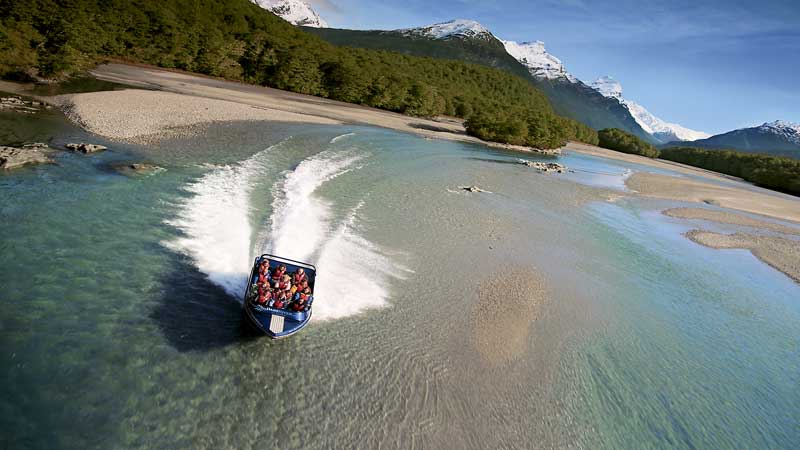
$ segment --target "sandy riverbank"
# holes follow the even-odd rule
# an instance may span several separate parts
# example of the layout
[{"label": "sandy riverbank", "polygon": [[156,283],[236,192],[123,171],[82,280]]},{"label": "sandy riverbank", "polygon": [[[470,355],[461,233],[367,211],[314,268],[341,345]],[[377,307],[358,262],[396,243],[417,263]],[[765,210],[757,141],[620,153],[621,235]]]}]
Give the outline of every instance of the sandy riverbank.
[{"label": "sandy riverbank", "polygon": [[308,116],[285,111],[261,108],[235,102],[163,92],[131,89],[133,90],[110,91],[52,96],[51,101],[60,107],[70,119],[89,131],[108,138],[133,142],[144,142],[166,138],[180,137],[193,134],[204,125],[217,122],[234,121],[268,121],[297,122],[323,124],[340,124],[341,122],[332,119],[316,116]]},{"label": "sandy riverbank", "polygon": [[[153,94],[154,98],[166,93],[176,94],[243,105],[262,111],[262,120],[291,121],[301,120],[307,123],[346,123],[372,125],[420,135],[425,137],[446,139],[486,145],[483,141],[467,134],[460,119],[452,118],[442,118],[435,120],[413,117],[368,107],[263,87],[147,67],[118,64],[106,64],[93,70],[92,74],[101,80],[150,89],[158,89]],[[164,113],[159,109],[137,108],[137,104],[129,104],[127,109],[136,108],[135,114],[148,114],[166,118],[170,114]],[[103,92],[105,104],[116,102],[126,91]],[[76,94],[69,97],[73,105],[89,101],[88,94]],[[533,150],[525,147],[488,143],[490,146],[523,151]],[[102,120],[122,122],[124,117],[120,114],[111,114]],[[207,122],[200,116],[195,119],[188,126],[196,126]],[[257,113],[250,110],[240,110],[249,117]],[[227,120],[239,120],[232,114],[227,114]],[[109,138],[126,139],[121,135],[117,134]]]},{"label": "sandy riverbank", "polygon": [[800,235],[800,227],[792,227],[747,216],[726,211],[713,210],[702,208],[673,208],[665,210],[662,213],[667,216],[677,218],[695,220],[704,220],[724,224],[744,226],[754,228],[792,235]]},{"label": "sandy riverbank", "polygon": [[709,203],[732,209],[800,223],[800,199],[779,193],[761,192],[733,185],[728,186],[703,182],[698,180],[637,171],[626,180],[626,186],[630,189],[643,196],[688,202]]},{"label": "sandy riverbank", "polygon": [[700,230],[692,230],[685,234],[688,238],[702,245],[717,249],[746,249],[759,259],[790,277],[796,282],[800,283],[800,242],[782,237],[757,235],[746,233],[724,234]]}]

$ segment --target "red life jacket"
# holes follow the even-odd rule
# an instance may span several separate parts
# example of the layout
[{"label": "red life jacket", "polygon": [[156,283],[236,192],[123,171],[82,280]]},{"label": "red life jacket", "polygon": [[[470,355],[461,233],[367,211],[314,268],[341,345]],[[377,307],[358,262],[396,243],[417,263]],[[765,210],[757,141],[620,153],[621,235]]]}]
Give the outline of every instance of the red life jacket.
[{"label": "red life jacket", "polygon": [[305,273],[301,274],[295,274],[293,278],[293,284],[298,285],[300,285],[303,281],[307,279],[307,277]]},{"label": "red life jacket", "polygon": [[258,300],[257,299],[258,304],[262,304],[260,305],[266,304],[267,300],[266,296],[262,295],[259,295]]},{"label": "red life jacket", "polygon": [[291,309],[298,312],[303,311],[305,307],[305,304],[303,303],[295,302],[291,304]]},{"label": "red life jacket", "polygon": [[280,309],[284,307],[284,301],[280,299],[278,299],[274,302],[273,306],[276,308]]},{"label": "red life jacket", "polygon": [[260,273],[258,277],[258,284],[268,283],[268,275],[265,273]]}]

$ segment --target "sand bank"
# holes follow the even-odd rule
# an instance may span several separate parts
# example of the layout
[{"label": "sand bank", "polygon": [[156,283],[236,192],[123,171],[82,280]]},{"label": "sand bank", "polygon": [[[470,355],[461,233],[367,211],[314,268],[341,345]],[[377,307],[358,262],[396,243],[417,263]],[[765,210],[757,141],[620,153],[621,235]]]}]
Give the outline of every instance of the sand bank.
[{"label": "sand bank", "polygon": [[760,192],[742,187],[718,185],[697,180],[643,172],[636,172],[626,180],[626,186],[641,195],[651,197],[690,202],[710,202],[726,208],[736,209],[747,212],[800,223],[800,199],[778,193]]},{"label": "sand bank", "polygon": [[514,268],[506,268],[499,271],[481,283],[478,294],[478,301],[473,311],[475,342],[476,348],[486,362],[493,366],[501,365],[512,361],[525,353],[528,345],[531,324],[539,316],[539,309],[549,296],[545,281],[534,269]]},{"label": "sand bank", "polygon": [[796,282],[800,283],[800,241],[781,237],[757,235],[745,233],[737,233],[729,235],[699,230],[693,230],[686,233],[688,238],[702,245],[717,249],[746,249],[759,259],[790,277]]},{"label": "sand bank", "polygon": [[725,224],[744,226],[794,235],[800,235],[800,228],[787,226],[781,224],[758,219],[743,215],[725,211],[713,210],[701,208],[672,208],[661,212],[670,217],[686,219],[694,219],[705,220]]},{"label": "sand bank", "polygon": [[[413,117],[368,107],[263,87],[148,67],[118,64],[106,64],[98,67],[90,73],[101,80],[158,90],[151,95],[154,100],[167,93],[180,94],[194,98],[213,99],[251,107],[262,110],[266,120],[284,121],[288,118],[309,123],[343,123],[372,125],[416,134],[426,137],[447,139],[480,144],[487,144],[477,138],[467,135],[462,120],[454,118],[442,118],[435,120]],[[117,93],[125,91],[107,92],[106,102],[118,102],[124,109],[130,98],[125,99]],[[490,144],[499,147],[522,151],[531,150],[525,147]],[[246,109],[238,109],[248,117],[256,113]],[[87,94],[72,95],[74,101],[79,99]],[[154,115],[162,116],[160,110],[151,110]],[[164,96],[164,100],[157,100],[161,105],[168,102]],[[120,139],[128,139],[120,134],[115,135]],[[179,98],[173,95],[169,99]],[[225,117],[234,117],[233,113]]]},{"label": "sand bank", "polygon": [[336,124],[341,122],[321,117],[311,117],[289,112],[260,108],[235,102],[196,97],[165,92],[132,89],[128,90],[61,95],[50,100],[63,109],[69,118],[90,132],[113,139],[140,142],[169,137],[178,137],[192,134],[204,125],[217,122],[234,121],[258,121],[309,122],[321,124]]}]

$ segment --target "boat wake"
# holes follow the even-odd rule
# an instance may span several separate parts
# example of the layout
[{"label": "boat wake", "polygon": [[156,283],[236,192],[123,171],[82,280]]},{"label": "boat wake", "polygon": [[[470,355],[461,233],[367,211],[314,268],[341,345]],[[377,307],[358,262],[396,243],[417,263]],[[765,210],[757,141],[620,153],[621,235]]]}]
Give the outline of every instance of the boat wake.
[{"label": "boat wake", "polygon": [[346,133],[335,137],[331,139],[329,143],[332,144],[333,144],[344,138],[352,136],[353,136],[357,133],[351,132],[350,133]]},{"label": "boat wake", "polygon": [[402,265],[396,263],[377,246],[359,234],[359,213],[364,205],[363,199],[338,223],[332,220],[332,205],[314,194],[327,182],[363,167],[354,165],[368,157],[362,153],[325,151],[304,161],[277,186],[269,236],[265,237],[264,251],[289,258],[316,263],[317,273],[313,321],[351,316],[367,309],[387,305],[389,296],[388,284],[391,277],[401,277],[408,272]]},{"label": "boat wake", "polygon": [[179,203],[177,217],[165,222],[177,228],[182,234],[178,239],[163,243],[166,247],[190,257],[195,265],[209,280],[223,288],[229,294],[238,298],[242,297],[250,269],[251,257],[251,229],[249,217],[251,210],[249,199],[254,179],[268,164],[268,158],[274,145],[237,164],[218,166],[185,188],[192,196]]},{"label": "boat wake", "polygon": [[[184,189],[192,195],[179,203],[177,217],[167,222],[181,231],[181,236],[164,244],[169,248],[189,256],[198,269],[232,296],[241,299],[253,258],[258,254],[269,253],[317,265],[313,321],[351,316],[367,309],[388,305],[390,279],[405,276],[409,271],[362,235],[361,214],[365,204],[364,199],[353,207],[339,207],[338,212],[332,203],[319,195],[328,182],[364,167],[363,162],[370,155],[353,150],[336,151],[327,150],[304,160],[272,186],[272,214],[254,243],[250,216],[267,205],[252,204],[257,195],[251,195],[256,186],[263,183],[263,174],[269,167],[273,146],[240,163],[215,168]],[[363,198],[368,200],[368,194],[358,193]]]}]

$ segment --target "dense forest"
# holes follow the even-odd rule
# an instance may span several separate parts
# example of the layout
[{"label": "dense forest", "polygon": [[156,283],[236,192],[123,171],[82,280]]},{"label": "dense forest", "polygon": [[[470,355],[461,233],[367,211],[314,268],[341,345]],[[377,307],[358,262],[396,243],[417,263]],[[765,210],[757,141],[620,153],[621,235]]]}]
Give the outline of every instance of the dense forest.
[{"label": "dense forest", "polygon": [[608,129],[604,129],[598,132],[599,146],[610,149],[626,153],[636,154],[652,158],[657,158],[660,152],[652,145],[631,134],[619,129],[613,128]]},{"label": "dense forest", "polygon": [[484,139],[547,148],[559,147],[571,139],[597,144],[597,132],[584,125],[556,114],[543,94],[523,79],[500,70],[469,63],[403,55],[385,51],[334,46],[293,26],[246,0],[28,0],[0,0],[0,76],[7,78],[62,77],[85,70],[109,57],[122,57],[130,60],[252,83],[420,116],[451,115],[467,119],[467,132]]},{"label": "dense forest", "polygon": [[712,150],[690,147],[672,147],[660,150],[660,158],[690,165],[738,177],[764,187],[800,195],[800,161],[795,159],[759,154],[754,154],[728,150]]}]

